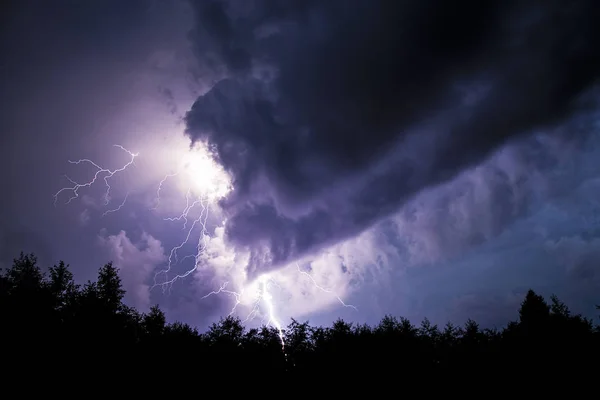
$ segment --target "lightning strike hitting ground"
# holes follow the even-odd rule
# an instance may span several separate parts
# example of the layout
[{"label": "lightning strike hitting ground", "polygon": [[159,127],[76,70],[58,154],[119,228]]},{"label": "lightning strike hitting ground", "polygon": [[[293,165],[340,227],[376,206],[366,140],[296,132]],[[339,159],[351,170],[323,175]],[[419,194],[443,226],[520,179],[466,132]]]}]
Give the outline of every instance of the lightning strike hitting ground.
[{"label": "lightning strike hitting ground", "polygon": [[[266,321],[266,325],[271,325],[277,329],[282,348],[285,353],[285,348],[284,331],[281,323],[276,314],[274,299],[270,291],[270,285],[279,286],[276,281],[266,275],[262,275],[254,283],[242,288],[239,292],[227,289],[229,282],[224,282],[218,290],[209,293],[202,297],[202,300],[214,295],[225,294],[234,298],[235,302],[228,316],[233,315],[236,311],[238,306],[242,303],[244,297],[249,296],[252,300],[248,301],[250,310],[245,319],[241,322],[245,323],[253,319],[260,314],[260,306],[262,302],[266,308],[267,315],[260,324],[262,324]],[[308,272],[302,271],[298,263],[296,263],[297,269],[299,273],[309,278],[311,283],[318,289],[324,292],[332,295],[339,301],[342,306],[358,310],[355,306],[344,302],[335,292],[320,286]],[[254,293],[248,293],[249,291]]]},{"label": "lightning strike hitting ground", "polygon": [[[155,274],[153,289],[159,285],[164,292],[171,291],[173,285],[177,280],[185,278],[205,264],[209,236],[207,226],[210,208],[219,199],[227,195],[231,189],[230,177],[209,157],[206,147],[198,146],[185,158],[178,172],[165,175],[158,184],[153,210],[158,210],[161,203],[161,192],[166,181],[170,178],[181,176],[183,172],[188,172],[187,187],[185,198],[185,206],[179,216],[163,218],[166,222],[183,222],[183,229],[186,233],[185,238],[170,251],[166,267]],[[275,302],[270,289],[272,285],[279,286],[271,277],[264,275],[244,286],[238,291],[228,289],[229,281],[224,282],[219,289],[206,294],[202,299],[215,295],[224,294],[232,297],[235,301],[229,315],[233,315],[240,304],[249,304],[249,311],[243,322],[247,322],[265,313],[262,321],[276,329],[285,355],[284,330],[276,312]],[[72,164],[88,163],[97,169],[91,181],[79,183],[66,176],[73,186],[61,188],[54,196],[54,204],[62,192],[71,192],[71,197],[67,200],[67,204],[79,197],[79,190],[85,187],[90,188],[101,176],[107,189],[103,196],[105,205],[109,205],[111,187],[109,181],[115,174],[123,171],[133,164],[138,154],[131,152],[120,145],[113,145],[130,154],[131,160],[122,167],[114,170],[104,168],[89,159],[83,159],[68,162]],[[356,310],[355,306],[345,303],[336,293],[317,284],[312,275],[305,271],[296,263],[298,272],[307,277],[316,288],[335,297],[342,306]],[[196,243],[195,252],[180,258],[178,252],[192,240],[193,234],[197,229],[199,236]],[[193,259],[193,266],[182,273],[176,273],[170,277],[173,267],[189,258]],[[129,191],[123,201],[118,207],[105,211],[103,216],[120,210],[125,204],[129,195]],[[199,210],[199,215],[192,219],[190,212]],[[260,312],[263,305],[265,312]],[[188,222],[192,221],[188,228]]]},{"label": "lightning strike hitting ground", "polygon": [[[277,285],[276,282],[264,275],[256,280],[258,286],[253,295],[254,299],[250,308],[250,311],[242,322],[245,323],[255,318],[260,312],[260,303],[263,302],[267,309],[267,318],[266,325],[271,325],[277,329],[279,338],[282,346],[282,349],[285,353],[285,346],[284,331],[281,323],[276,315],[273,298],[269,290],[269,285]],[[213,295],[224,294],[229,295],[235,298],[235,303],[230,311],[229,316],[233,315],[241,302],[247,288],[243,288],[240,292],[233,291],[226,289],[229,283],[225,281],[217,291],[213,291],[202,297],[203,300]]]},{"label": "lightning strike hitting ground", "polygon": [[278,331],[279,337],[282,345],[282,349],[285,354],[285,344],[283,330],[281,324],[275,315],[275,309],[274,304],[272,300],[272,296],[268,290],[268,282],[262,281],[260,283],[260,298],[266,303],[269,319],[266,325],[273,324]]}]

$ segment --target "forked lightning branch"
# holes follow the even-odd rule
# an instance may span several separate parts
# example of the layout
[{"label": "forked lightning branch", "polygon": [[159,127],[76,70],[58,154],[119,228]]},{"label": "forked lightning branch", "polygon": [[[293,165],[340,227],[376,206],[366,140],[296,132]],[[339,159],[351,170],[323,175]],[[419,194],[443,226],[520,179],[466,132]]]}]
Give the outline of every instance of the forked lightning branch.
[{"label": "forked lightning branch", "polygon": [[[186,153],[177,171],[166,175],[158,181],[152,210],[157,211],[161,206],[161,194],[167,181],[176,177],[182,178],[185,183],[185,205],[178,216],[164,218],[165,221],[182,223],[184,239],[170,250],[166,265],[154,275],[154,284],[152,288],[160,287],[165,292],[170,292],[176,281],[187,277],[206,265],[208,241],[210,237],[207,225],[211,212],[218,212],[217,201],[226,196],[232,189],[230,176],[214,160],[202,144],[198,144],[195,148]],[[277,329],[282,346],[285,347],[282,324],[277,315],[275,302],[270,289],[279,284],[265,274],[237,289],[229,287],[231,283],[225,280],[218,289],[206,294],[202,299],[215,295],[228,295],[235,301],[229,315],[236,313],[239,305],[243,303],[250,309],[244,317],[245,322],[261,317],[263,322]],[[75,165],[88,164],[95,170],[88,180],[79,182],[65,174],[68,185],[58,190],[53,196],[55,206],[61,200],[67,205],[79,197],[82,190],[88,189],[95,185],[101,185],[105,188],[102,197],[105,210],[102,217],[121,210],[129,199],[129,190],[120,203],[111,207],[111,183],[114,177],[135,165],[135,159],[140,156],[118,144],[113,146],[128,154],[128,162],[115,170],[104,167],[92,160],[86,158],[68,162]],[[308,279],[318,289],[333,296],[345,307],[356,308],[347,304],[335,293],[318,285],[312,275],[305,271],[296,263],[297,271]],[[193,266],[181,273],[174,273],[172,268],[188,259],[193,259]],[[191,243],[195,243],[195,252],[184,256],[178,253]]]}]

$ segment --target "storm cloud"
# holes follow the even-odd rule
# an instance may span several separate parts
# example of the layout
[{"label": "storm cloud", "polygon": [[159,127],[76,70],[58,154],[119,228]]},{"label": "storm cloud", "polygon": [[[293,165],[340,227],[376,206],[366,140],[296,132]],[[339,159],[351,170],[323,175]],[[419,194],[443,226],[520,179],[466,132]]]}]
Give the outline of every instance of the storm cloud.
[{"label": "storm cloud", "polygon": [[[218,161],[232,174],[235,190],[221,203],[228,217],[226,228],[228,241],[251,250],[250,270],[263,270],[283,265],[293,259],[353,236],[393,213],[420,191],[454,177],[461,171],[480,162],[503,145],[540,131],[553,135],[554,128],[585,114],[594,104],[594,88],[600,73],[600,25],[600,3],[593,1],[493,2],[428,0],[410,1],[281,1],[277,0],[237,1],[194,1],[195,27],[190,36],[205,77],[213,80],[215,86],[198,98],[186,116],[187,134],[195,141],[208,141]],[[576,143],[586,137],[586,127],[556,131]]]}]

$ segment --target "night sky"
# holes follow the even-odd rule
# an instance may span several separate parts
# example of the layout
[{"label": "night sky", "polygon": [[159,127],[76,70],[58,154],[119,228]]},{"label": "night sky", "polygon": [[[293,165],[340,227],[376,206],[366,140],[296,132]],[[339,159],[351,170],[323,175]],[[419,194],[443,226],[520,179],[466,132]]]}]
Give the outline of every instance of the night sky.
[{"label": "night sky", "polygon": [[487,326],[500,326],[515,317],[519,304],[529,287],[544,295],[556,294],[575,311],[591,317],[600,298],[600,148],[598,101],[600,66],[600,1],[355,0],[22,0],[4,2],[0,14],[0,265],[8,266],[20,251],[35,253],[44,267],[65,260],[80,283],[95,278],[99,267],[111,260],[120,269],[128,303],[143,312],[158,302],[170,318],[204,327],[231,312],[250,323],[297,320],[326,325],[336,318],[373,324],[387,313],[442,323],[472,318]]}]

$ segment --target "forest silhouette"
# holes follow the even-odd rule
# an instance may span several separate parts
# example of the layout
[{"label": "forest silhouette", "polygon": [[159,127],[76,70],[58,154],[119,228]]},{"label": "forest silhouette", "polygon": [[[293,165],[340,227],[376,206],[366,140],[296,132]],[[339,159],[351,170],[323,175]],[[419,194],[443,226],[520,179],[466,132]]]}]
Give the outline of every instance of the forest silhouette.
[{"label": "forest silhouette", "polygon": [[97,281],[77,286],[67,264],[61,262],[44,273],[33,254],[20,254],[11,267],[0,273],[0,310],[3,376],[24,376],[29,371],[42,371],[45,377],[59,377],[66,373],[90,374],[103,370],[106,374],[94,385],[107,385],[127,373],[146,374],[145,383],[151,375],[168,385],[168,377],[183,383],[185,379],[221,379],[237,376],[231,383],[254,376],[264,384],[271,382],[297,382],[303,379],[337,385],[371,385],[386,380],[387,384],[415,384],[411,378],[433,383],[450,378],[454,383],[477,379],[477,384],[506,383],[505,378],[514,378],[513,382],[544,382],[546,388],[567,382],[586,383],[583,376],[598,378],[597,368],[600,345],[600,328],[589,319],[571,313],[566,305],[553,295],[549,302],[530,289],[520,307],[518,320],[509,323],[502,329],[483,329],[472,319],[462,326],[448,324],[440,328],[426,319],[416,327],[408,319],[386,316],[374,327],[337,320],[329,327],[318,327],[292,320],[284,331],[285,347],[283,351],[277,329],[265,326],[257,329],[247,329],[238,318],[227,317],[211,325],[204,334],[188,324],[166,322],[165,315],[157,305],[144,314],[123,303],[124,294],[117,268],[109,263],[99,269]]}]

